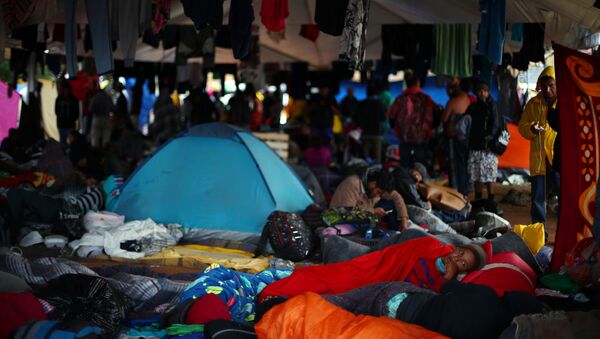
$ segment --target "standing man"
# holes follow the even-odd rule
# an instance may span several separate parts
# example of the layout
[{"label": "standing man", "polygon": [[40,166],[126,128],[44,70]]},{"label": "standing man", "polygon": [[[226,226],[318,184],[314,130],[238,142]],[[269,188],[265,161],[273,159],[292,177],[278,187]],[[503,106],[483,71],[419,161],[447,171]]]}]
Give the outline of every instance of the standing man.
[{"label": "standing man", "polygon": [[353,121],[363,130],[363,138],[362,136],[364,154],[372,159],[377,163],[381,163],[382,153],[382,146],[384,131],[384,124],[386,117],[386,109],[379,99],[376,87],[372,84],[369,84],[367,88],[367,98],[359,103],[356,109]]},{"label": "standing man", "polygon": [[406,70],[404,78],[407,88],[394,102],[387,112],[391,126],[393,126],[396,134],[400,141],[401,165],[409,167],[415,162],[428,163],[426,157],[426,149],[433,133],[433,117],[434,103],[430,96],[424,93],[420,87],[418,78],[415,76],[412,70]]},{"label": "standing man", "polygon": [[550,126],[548,122],[548,111],[554,111],[557,105],[557,95],[555,75],[555,70],[553,66],[547,66],[540,75],[537,82],[538,89],[541,92],[528,102],[519,123],[519,131],[522,136],[530,141],[530,166],[532,190],[532,196],[531,215],[532,223],[540,222],[545,224],[546,218],[546,186],[552,182],[555,182],[558,188],[558,175],[552,167],[554,154],[553,150],[554,144],[557,134]]},{"label": "standing man", "polygon": [[57,126],[59,130],[60,141],[63,148],[67,146],[67,138],[73,130],[75,130],[77,121],[79,118],[79,103],[72,94],[72,89],[70,83],[67,81],[63,81],[59,87],[59,94],[55,102],[55,112],[57,119]]},{"label": "standing man", "polygon": [[115,108],[112,99],[104,89],[100,89],[98,93],[92,97],[89,108],[92,118],[91,145],[95,148],[102,148],[110,141],[110,137],[112,130],[111,114],[115,112]]}]

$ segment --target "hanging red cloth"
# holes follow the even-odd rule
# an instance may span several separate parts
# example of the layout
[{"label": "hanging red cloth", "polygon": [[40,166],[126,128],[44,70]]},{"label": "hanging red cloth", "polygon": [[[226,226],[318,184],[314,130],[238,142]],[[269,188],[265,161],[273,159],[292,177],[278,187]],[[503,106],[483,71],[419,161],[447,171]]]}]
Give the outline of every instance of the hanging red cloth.
[{"label": "hanging red cloth", "polygon": [[289,15],[288,0],[263,0],[262,2],[260,11],[261,21],[268,30],[274,32],[279,32],[285,29],[285,20]]}]

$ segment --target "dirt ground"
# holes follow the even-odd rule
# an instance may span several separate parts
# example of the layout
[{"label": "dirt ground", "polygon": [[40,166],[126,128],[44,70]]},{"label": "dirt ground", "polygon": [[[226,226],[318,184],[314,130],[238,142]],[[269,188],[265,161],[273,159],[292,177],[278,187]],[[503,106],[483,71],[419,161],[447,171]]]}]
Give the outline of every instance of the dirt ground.
[{"label": "dirt ground", "polygon": [[[509,221],[511,225],[520,224],[531,224],[530,213],[530,195],[531,189],[530,184],[525,184],[523,185],[496,185],[496,199],[504,211],[503,217]],[[547,213],[547,222],[546,227],[548,234],[548,245],[553,245],[555,237],[556,229],[558,218],[557,214],[549,210]],[[528,198],[526,201],[526,205],[516,205],[503,202],[504,197],[511,189],[519,192],[523,192]]]}]

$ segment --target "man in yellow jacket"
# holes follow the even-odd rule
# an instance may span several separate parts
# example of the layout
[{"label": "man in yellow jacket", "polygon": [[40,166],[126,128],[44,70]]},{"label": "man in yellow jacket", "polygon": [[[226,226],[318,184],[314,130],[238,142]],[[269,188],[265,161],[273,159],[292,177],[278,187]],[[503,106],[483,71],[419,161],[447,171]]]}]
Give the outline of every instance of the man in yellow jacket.
[{"label": "man in yellow jacket", "polygon": [[547,66],[539,76],[537,84],[540,93],[528,102],[519,123],[519,131],[522,136],[530,141],[530,166],[532,190],[532,194],[531,213],[532,223],[540,222],[545,224],[546,214],[546,185],[553,181],[558,187],[558,176],[557,169],[552,168],[554,154],[553,149],[557,132],[551,128],[548,122],[548,113],[550,109],[554,113],[557,103],[557,95],[555,75],[555,71],[553,66]]}]

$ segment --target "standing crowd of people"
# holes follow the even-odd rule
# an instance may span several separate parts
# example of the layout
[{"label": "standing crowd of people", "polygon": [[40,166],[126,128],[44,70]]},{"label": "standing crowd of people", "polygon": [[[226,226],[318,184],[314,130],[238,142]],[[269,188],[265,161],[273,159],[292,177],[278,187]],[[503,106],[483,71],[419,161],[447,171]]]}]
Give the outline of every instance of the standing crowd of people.
[{"label": "standing crowd of people", "polygon": [[[409,69],[404,76],[406,88],[397,98],[391,101],[389,92],[380,81],[367,84],[366,98],[360,101],[355,97],[353,88],[348,88],[347,94],[338,104],[328,87],[321,88],[293,118],[299,127],[292,131],[293,150],[299,160],[312,169],[327,195],[332,195],[345,178],[356,173],[355,168],[383,164],[383,168],[395,173],[395,190],[400,192],[405,203],[432,211],[431,202],[427,200],[425,191],[418,192],[418,185],[426,182],[428,172],[440,177],[447,173],[452,196],[466,201],[466,207],[456,209],[455,213],[433,209],[434,213],[444,221],[453,222],[464,220],[469,205],[469,193],[474,192],[472,200],[484,205],[486,210],[502,215],[495,198],[495,187],[498,176],[498,158],[506,149],[509,136],[505,119],[498,111],[497,105],[491,95],[490,85],[483,80],[450,78],[447,85],[448,101],[444,107],[437,104],[420,86],[420,80]],[[519,132],[527,139],[531,140],[532,222],[545,222],[545,203],[548,192],[546,184],[558,188],[558,139],[555,132],[558,128],[558,114],[556,108],[556,89],[553,67],[548,67],[540,76],[538,83],[539,94],[526,104],[519,125]],[[362,191],[371,192],[364,179]]]}]

